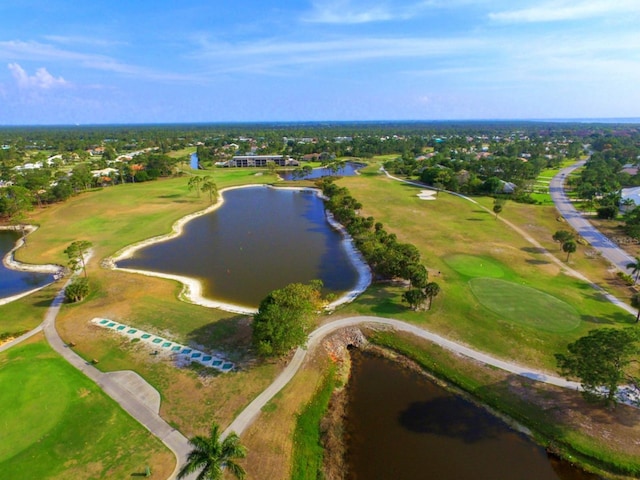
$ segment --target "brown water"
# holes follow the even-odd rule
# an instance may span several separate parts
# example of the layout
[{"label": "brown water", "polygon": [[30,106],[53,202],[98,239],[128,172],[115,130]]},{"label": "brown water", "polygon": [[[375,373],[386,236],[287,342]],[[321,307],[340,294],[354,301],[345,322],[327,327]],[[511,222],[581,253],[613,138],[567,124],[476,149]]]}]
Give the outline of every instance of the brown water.
[{"label": "brown water", "polygon": [[460,397],[453,395],[418,373],[408,370],[389,360],[354,350],[352,377],[348,386],[349,398],[346,429],[350,480],[424,479],[447,480],[595,480],[600,478],[576,469],[547,455],[545,450],[535,444],[527,437],[513,430],[505,423],[485,410]]},{"label": "brown water", "polygon": [[315,193],[259,187],[250,187],[223,192],[224,204],[216,211],[194,219],[187,223],[182,235],[173,239],[146,247],[138,251],[133,258],[117,261],[118,267],[155,271],[197,278],[203,283],[205,296],[226,303],[253,308],[271,291],[294,282],[307,282],[314,279],[322,279],[326,290],[338,294],[351,290],[357,284],[358,274],[342,245],[342,236],[327,223],[323,202]]}]

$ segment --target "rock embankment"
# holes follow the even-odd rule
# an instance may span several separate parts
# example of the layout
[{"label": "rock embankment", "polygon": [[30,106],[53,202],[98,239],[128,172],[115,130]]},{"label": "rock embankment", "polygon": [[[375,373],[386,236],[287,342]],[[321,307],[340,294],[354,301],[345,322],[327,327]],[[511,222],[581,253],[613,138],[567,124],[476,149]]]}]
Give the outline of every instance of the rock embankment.
[{"label": "rock embankment", "polygon": [[333,393],[326,413],[321,422],[322,443],[325,451],[323,466],[323,477],[328,480],[344,480],[347,474],[346,449],[344,434],[344,424],[348,399],[347,386],[350,374],[351,366],[350,356],[348,351],[349,347],[362,349],[367,348],[369,342],[358,327],[348,327],[328,336],[323,342],[323,346],[330,357],[338,366],[337,379],[337,387]]}]

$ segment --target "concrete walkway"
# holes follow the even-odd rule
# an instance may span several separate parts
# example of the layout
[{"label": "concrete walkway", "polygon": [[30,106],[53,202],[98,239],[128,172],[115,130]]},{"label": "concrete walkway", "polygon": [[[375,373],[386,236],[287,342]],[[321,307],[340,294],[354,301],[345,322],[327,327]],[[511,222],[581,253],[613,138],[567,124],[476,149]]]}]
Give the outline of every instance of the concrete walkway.
[{"label": "concrete walkway", "polygon": [[170,478],[175,478],[179,467],[184,463],[190,450],[188,439],[162,419],[158,413],[160,405],[160,394],[137,374],[131,371],[106,373],[100,371],[69,348],[61,339],[55,327],[55,321],[64,299],[64,287],[57,295],[48,310],[42,325],[47,341],[62,357],[96,383],[108,395],[135,419],[157,437],[176,455],[178,462],[175,470]]}]

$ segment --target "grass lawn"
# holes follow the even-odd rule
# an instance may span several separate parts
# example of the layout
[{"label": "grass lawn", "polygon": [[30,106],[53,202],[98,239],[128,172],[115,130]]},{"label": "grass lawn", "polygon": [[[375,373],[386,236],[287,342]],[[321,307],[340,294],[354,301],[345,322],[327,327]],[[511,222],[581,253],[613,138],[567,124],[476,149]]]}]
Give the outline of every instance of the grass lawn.
[{"label": "grass lawn", "polygon": [[98,479],[126,478],[145,471],[145,466],[149,465],[153,473],[152,478],[164,479],[172,472],[175,465],[173,454],[160,442],[122,410],[93,383],[59,356],[47,345],[41,335],[33,341],[20,345],[0,354],[0,423],[3,437],[0,443],[0,468],[3,478],[36,478],[40,479],[75,478]]},{"label": "grass lawn", "polygon": [[62,285],[60,282],[56,282],[30,295],[4,305],[0,305],[0,334],[24,332],[32,329],[39,325],[43,320],[47,310]]},{"label": "grass lawn", "polygon": [[470,281],[471,290],[482,305],[506,320],[517,324],[551,332],[569,332],[578,326],[581,320],[575,308],[555,297],[535,289],[512,282],[491,278],[475,278]]}]

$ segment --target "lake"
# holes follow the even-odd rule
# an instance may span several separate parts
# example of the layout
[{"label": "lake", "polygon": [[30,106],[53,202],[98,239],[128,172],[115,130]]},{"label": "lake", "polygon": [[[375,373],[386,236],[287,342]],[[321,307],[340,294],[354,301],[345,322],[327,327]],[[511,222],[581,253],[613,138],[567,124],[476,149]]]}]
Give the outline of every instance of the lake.
[{"label": "lake", "polygon": [[219,209],[189,221],[180,236],[142,248],[130,258],[117,261],[117,267],[158,272],[195,278],[202,283],[204,296],[228,304],[255,309],[263,298],[271,291],[291,283],[321,279],[327,291],[339,295],[352,289],[359,283],[359,274],[343,243],[343,236],[329,225],[326,218],[323,201],[314,192],[258,186],[223,191],[224,202]]},{"label": "lake", "polygon": [[334,172],[329,168],[324,167],[313,169],[311,173],[303,177],[296,177],[293,170],[288,170],[278,171],[278,175],[284,180],[287,181],[303,179],[314,179],[326,176],[353,176],[357,174],[357,170],[363,167],[365,165],[354,162],[346,162],[344,167]]},{"label": "lake", "polygon": [[545,450],[489,412],[461,397],[454,395],[419,373],[404,368],[396,362],[368,353],[354,350],[352,354],[352,374],[348,387],[348,402],[346,424],[347,449],[351,480],[435,479],[442,480],[597,480],[601,478],[576,469],[566,462],[548,456]]},{"label": "lake", "polygon": [[[41,287],[50,283],[54,280],[53,274],[43,273],[27,272],[9,269],[2,262],[0,265],[0,299],[14,296]],[[13,249],[16,243],[21,237],[21,233],[7,230],[0,230],[0,257],[4,258],[7,253]]]}]

